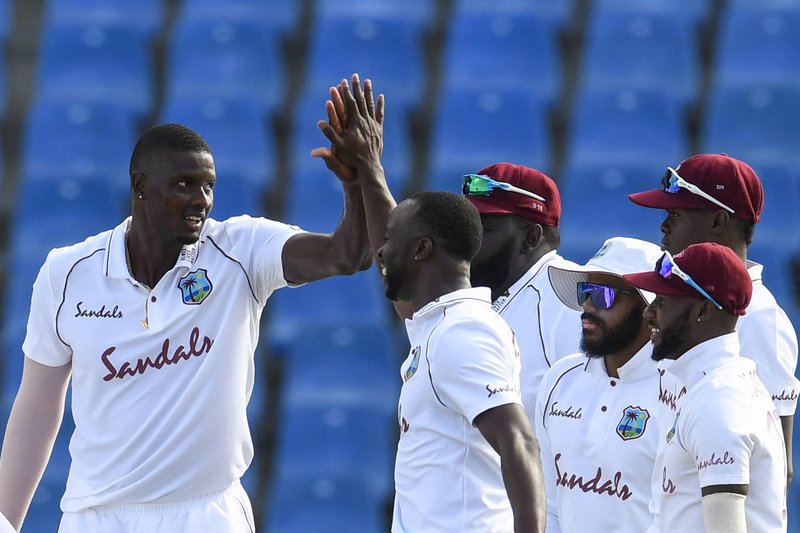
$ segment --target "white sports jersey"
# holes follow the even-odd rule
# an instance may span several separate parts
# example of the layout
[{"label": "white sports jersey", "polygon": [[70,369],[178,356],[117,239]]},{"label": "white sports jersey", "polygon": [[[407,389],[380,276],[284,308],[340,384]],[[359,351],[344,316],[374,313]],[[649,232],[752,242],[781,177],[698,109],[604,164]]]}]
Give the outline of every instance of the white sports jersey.
[{"label": "white sports jersey", "polygon": [[659,449],[653,474],[652,487],[659,511],[654,532],[704,531],[700,488],[714,485],[747,484],[749,488],[745,504],[747,530],[760,533],[785,532],[787,527],[786,494],[786,461],[782,428],[773,402],[757,375],[752,361],[739,356],[739,340],[734,332],[704,342],[692,348],[669,366],[668,372],[686,386],[686,392],[677,402],[677,410],[667,434],[659,440]]},{"label": "white sports jersey", "polygon": [[51,251],[35,282],[24,352],[26,356],[44,365],[57,366],[72,362],[72,412],[76,427],[69,445],[72,461],[62,508],[67,513],[99,505],[177,501],[227,488],[243,474],[252,459],[253,449],[245,412],[254,381],[254,354],[259,331],[259,318],[270,292],[285,285],[281,258],[283,245],[299,229],[273,221],[242,216],[219,222],[208,218],[197,243],[184,246],[174,267],[150,290],[132,277],[126,264],[125,235],[129,221],[75,245]]},{"label": "white sports jersey", "polygon": [[753,282],[752,296],[745,315],[740,317],[737,324],[741,346],[741,355],[755,361],[758,375],[775,403],[780,416],[789,416],[794,415],[800,390],[795,374],[798,361],[798,344],[796,332],[786,314],[762,281],[763,266],[748,260],[748,272]]},{"label": "white sports jersey", "polygon": [[579,533],[619,531],[643,532],[653,520],[647,508],[651,498],[651,474],[658,444],[658,374],[655,362],[650,358],[651,348],[649,342],[624,365],[618,369],[619,378],[608,376],[603,358],[587,358],[582,352],[557,361],[543,379],[536,403],[536,418],[548,504],[547,532],[572,532]]},{"label": "white sports jersey", "polygon": [[439,298],[416,312],[406,324],[411,350],[401,369],[402,386],[398,414],[401,432],[395,467],[396,492],[392,532],[508,532],[513,530],[513,516],[501,473],[499,456],[472,423],[478,415],[493,407],[519,402],[519,355],[511,328],[490,308],[490,289],[481,287],[455,291]]},{"label": "white sports jersey", "polygon": [[522,397],[531,426],[535,429],[534,411],[539,385],[545,373],[554,362],[563,357],[579,351],[581,331],[580,313],[565,306],[558,298],[553,290],[548,277],[548,266],[569,269],[578,265],[559,256],[555,250],[543,255],[511,288],[506,295],[502,295],[493,303],[493,307],[511,327],[519,344],[522,367],[520,380]]}]

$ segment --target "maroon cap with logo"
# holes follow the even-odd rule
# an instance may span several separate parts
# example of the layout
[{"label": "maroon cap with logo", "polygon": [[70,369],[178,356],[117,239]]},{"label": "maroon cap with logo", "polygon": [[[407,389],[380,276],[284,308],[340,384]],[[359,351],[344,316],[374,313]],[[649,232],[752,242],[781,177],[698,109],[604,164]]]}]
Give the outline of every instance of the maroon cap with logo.
[{"label": "maroon cap with logo", "polygon": [[[702,243],[689,246],[673,257],[675,265],[692,279],[726,310],[736,315],[744,315],[752,294],[752,281],[741,258],[729,247],[715,243]],[[702,294],[675,274],[666,278],[659,272],[664,256],[656,265],[656,271],[623,275],[626,282],[640,289],[662,295],[691,297],[699,299],[706,299]]]},{"label": "maroon cap with logo", "polygon": [[[758,222],[763,206],[763,189],[757,174],[748,164],[725,154],[699,154],[684,160],[675,170],[680,177],[734,210],[733,217]],[[720,206],[684,188],[679,188],[675,194],[658,189],[628,195],[631,201],[644,207],[666,209],[697,209],[718,210]]]},{"label": "maroon cap with logo", "polygon": [[561,212],[561,205],[560,196],[555,182],[541,171],[532,168],[503,162],[494,164],[478,171],[477,174],[487,176],[497,181],[504,182],[538,195],[546,200],[543,202],[517,192],[495,189],[490,196],[468,196],[468,198],[478,210],[480,214],[514,214],[541,224],[555,226],[559,224]]}]

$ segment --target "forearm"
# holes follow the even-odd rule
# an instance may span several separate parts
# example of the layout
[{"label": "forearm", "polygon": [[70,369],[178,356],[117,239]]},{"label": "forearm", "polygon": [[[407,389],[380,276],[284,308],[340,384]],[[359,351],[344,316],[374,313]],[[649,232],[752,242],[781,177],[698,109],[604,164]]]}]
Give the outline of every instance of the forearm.
[{"label": "forearm", "polygon": [[534,436],[530,435],[515,440],[516,444],[509,450],[501,455],[501,469],[504,482],[514,515],[514,529],[516,533],[541,532],[545,530],[546,505],[544,484],[538,442]]},{"label": "forearm", "polygon": [[344,202],[343,213],[336,228],[331,237],[331,244],[336,274],[353,274],[354,272],[367,269],[371,263],[370,242],[366,226],[365,210],[361,187],[354,184],[344,184]]},{"label": "forearm", "polygon": [[36,391],[21,389],[12,407],[0,456],[0,512],[19,530],[52,451],[54,442],[63,417],[64,403],[63,394],[60,401],[54,404],[41,401],[41,396],[37,397]]},{"label": "forearm", "polygon": [[377,253],[384,242],[386,226],[389,216],[397,204],[388,187],[383,168],[379,160],[367,159],[359,161],[356,171],[362,192],[368,233],[373,258],[377,261]]}]

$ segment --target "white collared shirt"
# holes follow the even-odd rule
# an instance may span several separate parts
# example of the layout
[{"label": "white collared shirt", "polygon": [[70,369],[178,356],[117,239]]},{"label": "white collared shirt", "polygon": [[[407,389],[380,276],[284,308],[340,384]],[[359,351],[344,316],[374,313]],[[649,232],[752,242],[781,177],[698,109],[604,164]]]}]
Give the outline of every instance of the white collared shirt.
[{"label": "white collared shirt", "polygon": [[650,357],[651,349],[648,343],[618,370],[619,378],[608,376],[604,358],[589,358],[580,352],[557,361],[545,375],[537,397],[536,418],[548,504],[547,532],[604,533],[618,530],[643,532],[652,520],[648,507],[651,497],[650,481],[659,436],[657,387],[658,375],[656,364]]},{"label": "white collared shirt", "polygon": [[175,501],[226,488],[243,474],[252,459],[253,451],[245,410],[255,380],[253,355],[259,333],[259,318],[267,298],[276,289],[286,285],[280,258],[285,241],[299,229],[269,220],[241,216],[221,222],[208,218],[197,243],[184,247],[176,263],[151,290],[131,277],[126,263],[125,234],[129,219],[110,230],[49,254],[35,282],[24,350],[26,356],[49,367],[72,363],[72,412],[76,427],[69,446],[72,462],[62,506],[63,511],[76,511],[99,505]]},{"label": "white collared shirt", "polygon": [[519,388],[519,355],[511,328],[491,309],[489,289],[481,287],[455,291],[439,298],[420,309],[406,323],[411,349],[401,368],[402,385],[398,413],[400,433],[395,469],[396,490],[392,532],[508,532],[513,530],[513,516],[501,473],[499,456],[473,424],[476,417],[491,408],[520,401]]},{"label": "white collared shirt", "polygon": [[559,256],[555,250],[543,256],[516,282],[510,288],[507,295],[501,296],[493,303],[493,307],[511,327],[519,344],[522,367],[521,376],[522,398],[531,426],[535,429],[534,413],[538,389],[545,372],[559,359],[579,351],[581,331],[580,312],[568,308],[559,300],[551,286],[547,272],[549,266],[568,269],[579,266]]},{"label": "white collared shirt", "polygon": [[741,347],[741,355],[755,361],[758,375],[772,397],[780,416],[792,416],[795,412],[800,389],[795,373],[798,361],[798,344],[796,332],[783,309],[779,306],[774,297],[762,281],[763,265],[748,260],[747,266],[753,285],[751,301],[746,310],[746,314],[739,318],[737,325]]},{"label": "white collared shirt", "polygon": [[666,434],[661,438],[652,481],[652,488],[659,514],[653,531],[702,531],[704,527],[701,500],[701,488],[715,485],[742,484],[749,485],[745,508],[748,531],[763,533],[786,531],[786,462],[783,435],[779,417],[769,395],[755,372],[755,363],[739,356],[739,340],[735,332],[703,342],[692,348],[669,366],[668,371],[684,384],[687,391],[677,402],[677,411]]}]

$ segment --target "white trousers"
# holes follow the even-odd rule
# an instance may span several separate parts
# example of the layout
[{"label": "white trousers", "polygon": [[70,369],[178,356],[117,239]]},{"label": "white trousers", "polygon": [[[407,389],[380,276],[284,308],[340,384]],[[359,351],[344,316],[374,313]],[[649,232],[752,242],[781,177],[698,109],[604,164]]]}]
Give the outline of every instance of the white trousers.
[{"label": "white trousers", "polygon": [[77,512],[64,513],[57,533],[255,533],[255,528],[251,503],[241,484],[237,482],[227,489],[206,494],[196,498],[175,502],[100,506]]}]

